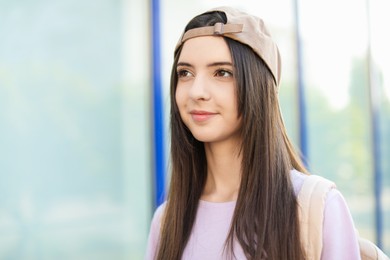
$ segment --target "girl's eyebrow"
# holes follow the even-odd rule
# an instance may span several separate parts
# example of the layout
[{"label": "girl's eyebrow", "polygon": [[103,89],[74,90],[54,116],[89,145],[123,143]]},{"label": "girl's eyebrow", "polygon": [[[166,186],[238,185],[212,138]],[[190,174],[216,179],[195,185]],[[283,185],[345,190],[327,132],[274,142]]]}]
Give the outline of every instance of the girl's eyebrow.
[{"label": "girl's eyebrow", "polygon": [[194,66],[189,63],[185,62],[178,62],[177,65],[177,67],[181,66],[188,67],[192,67]]},{"label": "girl's eyebrow", "polygon": [[211,67],[224,66],[232,66],[234,65],[230,62],[224,61],[220,62],[216,62],[208,64],[207,67]]},{"label": "girl's eyebrow", "polygon": [[[230,62],[226,61],[221,61],[219,62],[215,62],[208,64],[207,63],[207,67],[211,67],[224,66],[232,66],[234,65]],[[194,66],[189,63],[185,62],[178,62],[177,65],[177,67],[182,66],[188,67],[192,67]]]}]

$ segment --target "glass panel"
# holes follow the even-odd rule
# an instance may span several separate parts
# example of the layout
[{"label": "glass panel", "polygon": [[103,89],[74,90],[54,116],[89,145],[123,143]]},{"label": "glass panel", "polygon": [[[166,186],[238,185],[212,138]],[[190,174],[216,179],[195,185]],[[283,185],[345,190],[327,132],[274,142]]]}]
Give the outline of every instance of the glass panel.
[{"label": "glass panel", "polygon": [[151,75],[151,55],[149,34],[150,30],[149,1],[139,1],[125,0],[118,16],[122,16],[122,59],[118,62],[123,62],[122,71],[123,80],[122,97],[122,116],[121,120],[122,140],[121,154],[122,158],[123,172],[122,186],[116,188],[122,189],[126,196],[126,203],[123,204],[126,214],[124,214],[126,221],[121,234],[124,243],[116,246],[123,246],[126,250],[123,259],[143,259],[152,216],[152,196],[153,192],[152,171],[153,163],[151,157],[152,137],[151,112]]},{"label": "glass panel", "polygon": [[[130,6],[135,10],[139,6],[138,15],[128,4],[123,7],[118,1],[60,1],[53,2],[40,0],[33,3],[22,1],[1,1],[0,10],[0,71],[0,259],[139,259],[143,256],[150,215],[149,129],[147,100],[149,67],[146,49],[142,48],[148,40],[144,34],[139,34],[140,44],[128,41],[123,45],[123,33],[130,37],[127,26],[135,24],[144,32],[148,30],[146,5]],[[124,9],[133,18],[122,28],[122,13]],[[128,49],[139,48],[139,54],[130,58]],[[133,81],[127,80],[133,76],[132,71],[139,73]]]},{"label": "glass panel", "polygon": [[371,136],[371,124],[369,100],[369,85],[367,51],[368,35],[366,1],[362,0],[337,1],[333,0],[324,2],[303,0],[300,2],[301,28],[303,45],[304,77],[306,92],[308,136],[308,155],[311,171],[335,181],[345,197],[350,208],[357,227],[362,236],[375,241],[373,175],[373,170]]}]

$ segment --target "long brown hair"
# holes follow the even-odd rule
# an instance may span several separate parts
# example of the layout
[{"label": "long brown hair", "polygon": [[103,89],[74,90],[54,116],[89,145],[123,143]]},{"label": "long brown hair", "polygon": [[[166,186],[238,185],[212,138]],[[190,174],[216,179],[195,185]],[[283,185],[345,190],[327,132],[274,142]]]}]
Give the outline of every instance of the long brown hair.
[{"label": "long brown hair", "polygon": [[[279,107],[277,92],[277,87],[271,73],[263,61],[247,46],[225,37],[232,56],[237,89],[239,115],[242,119],[241,135],[242,139],[241,153],[243,158],[240,188],[229,234],[226,240],[225,247],[234,257],[233,240],[237,239],[248,259],[304,259],[304,253],[300,244],[299,224],[296,198],[294,194],[290,173],[292,168],[306,172],[286,133]],[[170,92],[171,104],[170,120],[171,136],[171,181],[165,210],[162,222],[161,235],[156,259],[180,259],[189,239],[196,215],[199,200],[205,185],[207,173],[206,158],[203,143],[196,140],[181,119],[175,99],[177,80],[176,66],[181,52],[181,47],[175,54],[171,77],[171,88]],[[217,22],[226,23],[227,19],[223,12],[213,12],[200,15],[191,20],[184,31],[194,28],[213,25]]]}]

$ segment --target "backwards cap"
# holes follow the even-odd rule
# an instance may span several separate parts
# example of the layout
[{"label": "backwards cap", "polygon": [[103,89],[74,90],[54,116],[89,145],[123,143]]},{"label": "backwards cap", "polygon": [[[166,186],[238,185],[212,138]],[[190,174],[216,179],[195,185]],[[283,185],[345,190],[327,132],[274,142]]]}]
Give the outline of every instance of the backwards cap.
[{"label": "backwards cap", "polygon": [[202,27],[191,29],[186,32],[184,32],[175,48],[175,53],[181,45],[187,40],[196,37],[217,35],[227,37],[249,46],[266,64],[270,70],[274,78],[276,85],[279,86],[281,74],[281,60],[278,48],[277,46],[271,38],[270,34],[261,18],[251,15],[230,7],[219,7],[208,11],[204,14],[216,11],[224,12],[228,20],[226,24],[221,23],[217,23],[213,26]]}]

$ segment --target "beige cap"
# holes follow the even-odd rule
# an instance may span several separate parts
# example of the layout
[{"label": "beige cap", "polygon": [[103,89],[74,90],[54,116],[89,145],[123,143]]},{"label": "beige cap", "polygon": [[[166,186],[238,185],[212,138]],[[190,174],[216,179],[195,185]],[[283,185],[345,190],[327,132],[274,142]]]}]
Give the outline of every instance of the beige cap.
[{"label": "beige cap", "polygon": [[215,35],[219,35],[230,38],[249,46],[266,64],[270,70],[273,76],[277,86],[279,86],[281,74],[281,60],[279,51],[277,46],[272,39],[262,19],[258,17],[251,15],[230,7],[221,7],[212,9],[206,12],[207,13],[218,11],[225,13],[227,18],[227,24],[217,23],[213,26],[209,26],[191,29],[186,32],[184,32],[176,46],[175,51],[187,40],[195,37]]}]

